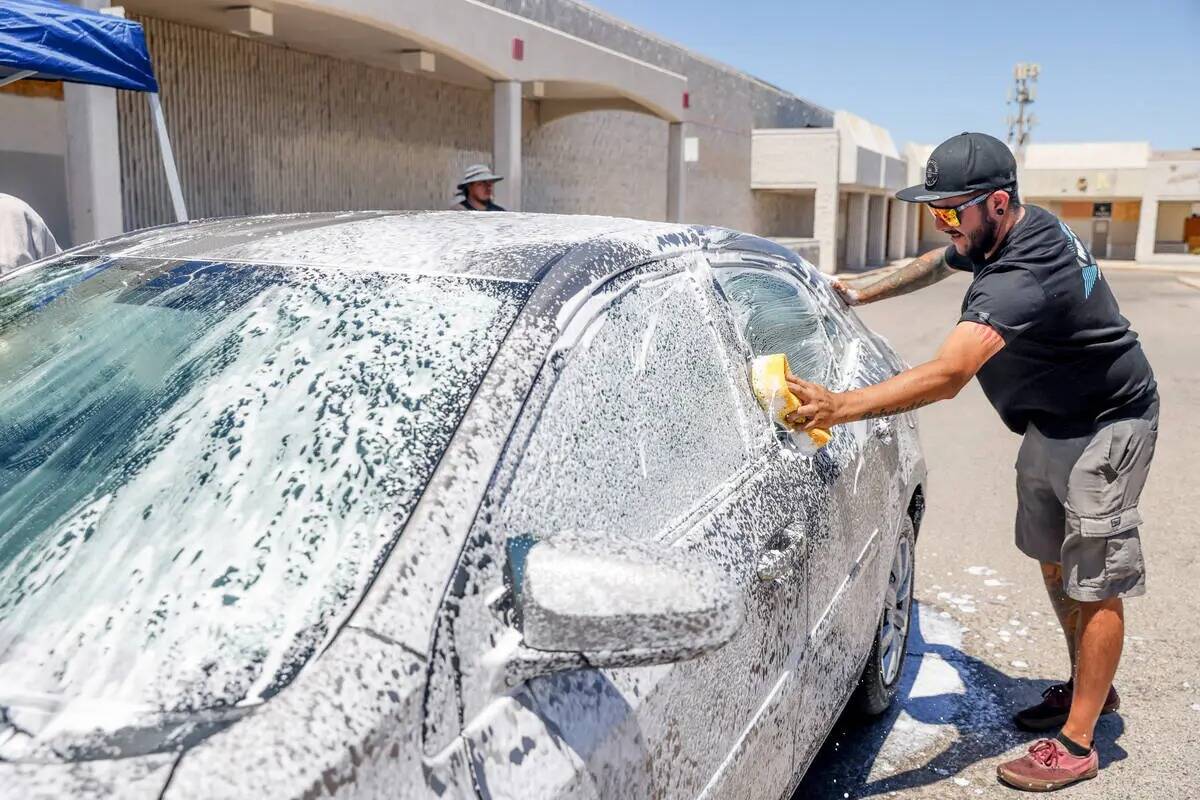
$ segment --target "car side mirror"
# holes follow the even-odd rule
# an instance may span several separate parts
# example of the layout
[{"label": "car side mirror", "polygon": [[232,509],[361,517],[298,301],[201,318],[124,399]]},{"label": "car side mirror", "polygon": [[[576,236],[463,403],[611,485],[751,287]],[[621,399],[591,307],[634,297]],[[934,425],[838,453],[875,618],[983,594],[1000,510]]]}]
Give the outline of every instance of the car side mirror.
[{"label": "car side mirror", "polygon": [[716,566],[701,556],[660,545],[649,545],[618,537],[564,532],[532,545],[525,554],[514,596],[515,609],[522,626],[487,657],[496,689],[508,689],[533,676],[585,667],[629,667],[671,663],[694,658],[722,647],[738,632],[744,617],[744,598]]}]

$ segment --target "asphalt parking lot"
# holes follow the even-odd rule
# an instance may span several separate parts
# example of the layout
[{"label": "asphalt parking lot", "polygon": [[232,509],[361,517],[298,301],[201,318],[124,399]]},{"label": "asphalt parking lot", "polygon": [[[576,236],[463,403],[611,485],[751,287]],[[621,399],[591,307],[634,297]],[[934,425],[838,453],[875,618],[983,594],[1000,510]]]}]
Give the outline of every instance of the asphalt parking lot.
[{"label": "asphalt parking lot", "polygon": [[[957,399],[921,410],[922,436],[929,468],[929,507],[917,548],[917,617],[899,700],[888,714],[868,726],[840,720],[793,800],[880,797],[933,798],[1014,797],[1017,793],[996,783],[995,765],[1018,754],[1036,737],[1013,729],[1008,715],[1037,699],[1041,689],[1068,676],[1069,668],[1061,633],[1045,595],[1036,565],[1014,548],[1012,527],[1015,505],[1013,465],[1020,439],[1005,429],[974,381]],[[1141,506],[1146,523],[1142,530],[1148,570],[1148,594],[1126,604],[1127,638],[1116,684],[1123,700],[1120,712],[1103,718],[1096,732],[1102,771],[1097,779],[1062,790],[1062,796],[1166,800],[1200,797],[1200,625],[1197,465],[1200,451],[1200,290],[1171,276],[1110,271],[1104,275],[1143,342],[1161,387],[1162,409],[1157,454]],[[929,358],[955,321],[968,278],[956,276],[928,289],[862,309],[861,316],[914,364]]]}]

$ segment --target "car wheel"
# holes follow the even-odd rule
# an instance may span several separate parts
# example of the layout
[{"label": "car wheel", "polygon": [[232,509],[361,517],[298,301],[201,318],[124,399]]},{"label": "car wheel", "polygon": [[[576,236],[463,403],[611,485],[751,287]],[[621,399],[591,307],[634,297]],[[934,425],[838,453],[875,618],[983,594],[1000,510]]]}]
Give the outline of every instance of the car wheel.
[{"label": "car wheel", "polygon": [[883,610],[870,655],[860,680],[853,703],[857,710],[864,715],[875,716],[884,712],[891,704],[899,687],[907,649],[915,571],[915,532],[911,519],[904,516],[889,574]]}]

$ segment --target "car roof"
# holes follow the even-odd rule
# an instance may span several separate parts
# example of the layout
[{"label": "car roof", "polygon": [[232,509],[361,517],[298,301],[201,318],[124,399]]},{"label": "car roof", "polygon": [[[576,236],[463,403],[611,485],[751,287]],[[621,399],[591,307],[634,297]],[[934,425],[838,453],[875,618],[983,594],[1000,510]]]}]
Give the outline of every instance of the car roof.
[{"label": "car roof", "polygon": [[74,254],[266,264],[285,266],[472,276],[523,282],[538,280],[551,265],[582,244],[598,245],[615,271],[637,259],[642,260],[690,245],[694,248],[710,238],[704,233],[715,230],[675,224],[598,216],[506,213],[368,211],[364,212],[289,214],[205,220],[153,228],[78,248]]}]

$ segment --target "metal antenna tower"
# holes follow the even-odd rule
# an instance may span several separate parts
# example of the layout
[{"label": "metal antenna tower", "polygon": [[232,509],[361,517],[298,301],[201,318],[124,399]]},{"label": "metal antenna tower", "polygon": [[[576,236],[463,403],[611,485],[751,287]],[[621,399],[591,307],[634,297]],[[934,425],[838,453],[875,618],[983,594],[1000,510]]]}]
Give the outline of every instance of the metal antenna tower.
[{"label": "metal antenna tower", "polygon": [[1016,65],[1013,73],[1014,85],[1008,92],[1007,105],[1016,105],[1016,114],[1007,116],[1008,131],[1007,142],[1014,151],[1019,161],[1030,138],[1031,131],[1037,121],[1032,113],[1026,114],[1026,107],[1036,100],[1036,82],[1040,73],[1040,65],[1022,62]]}]

